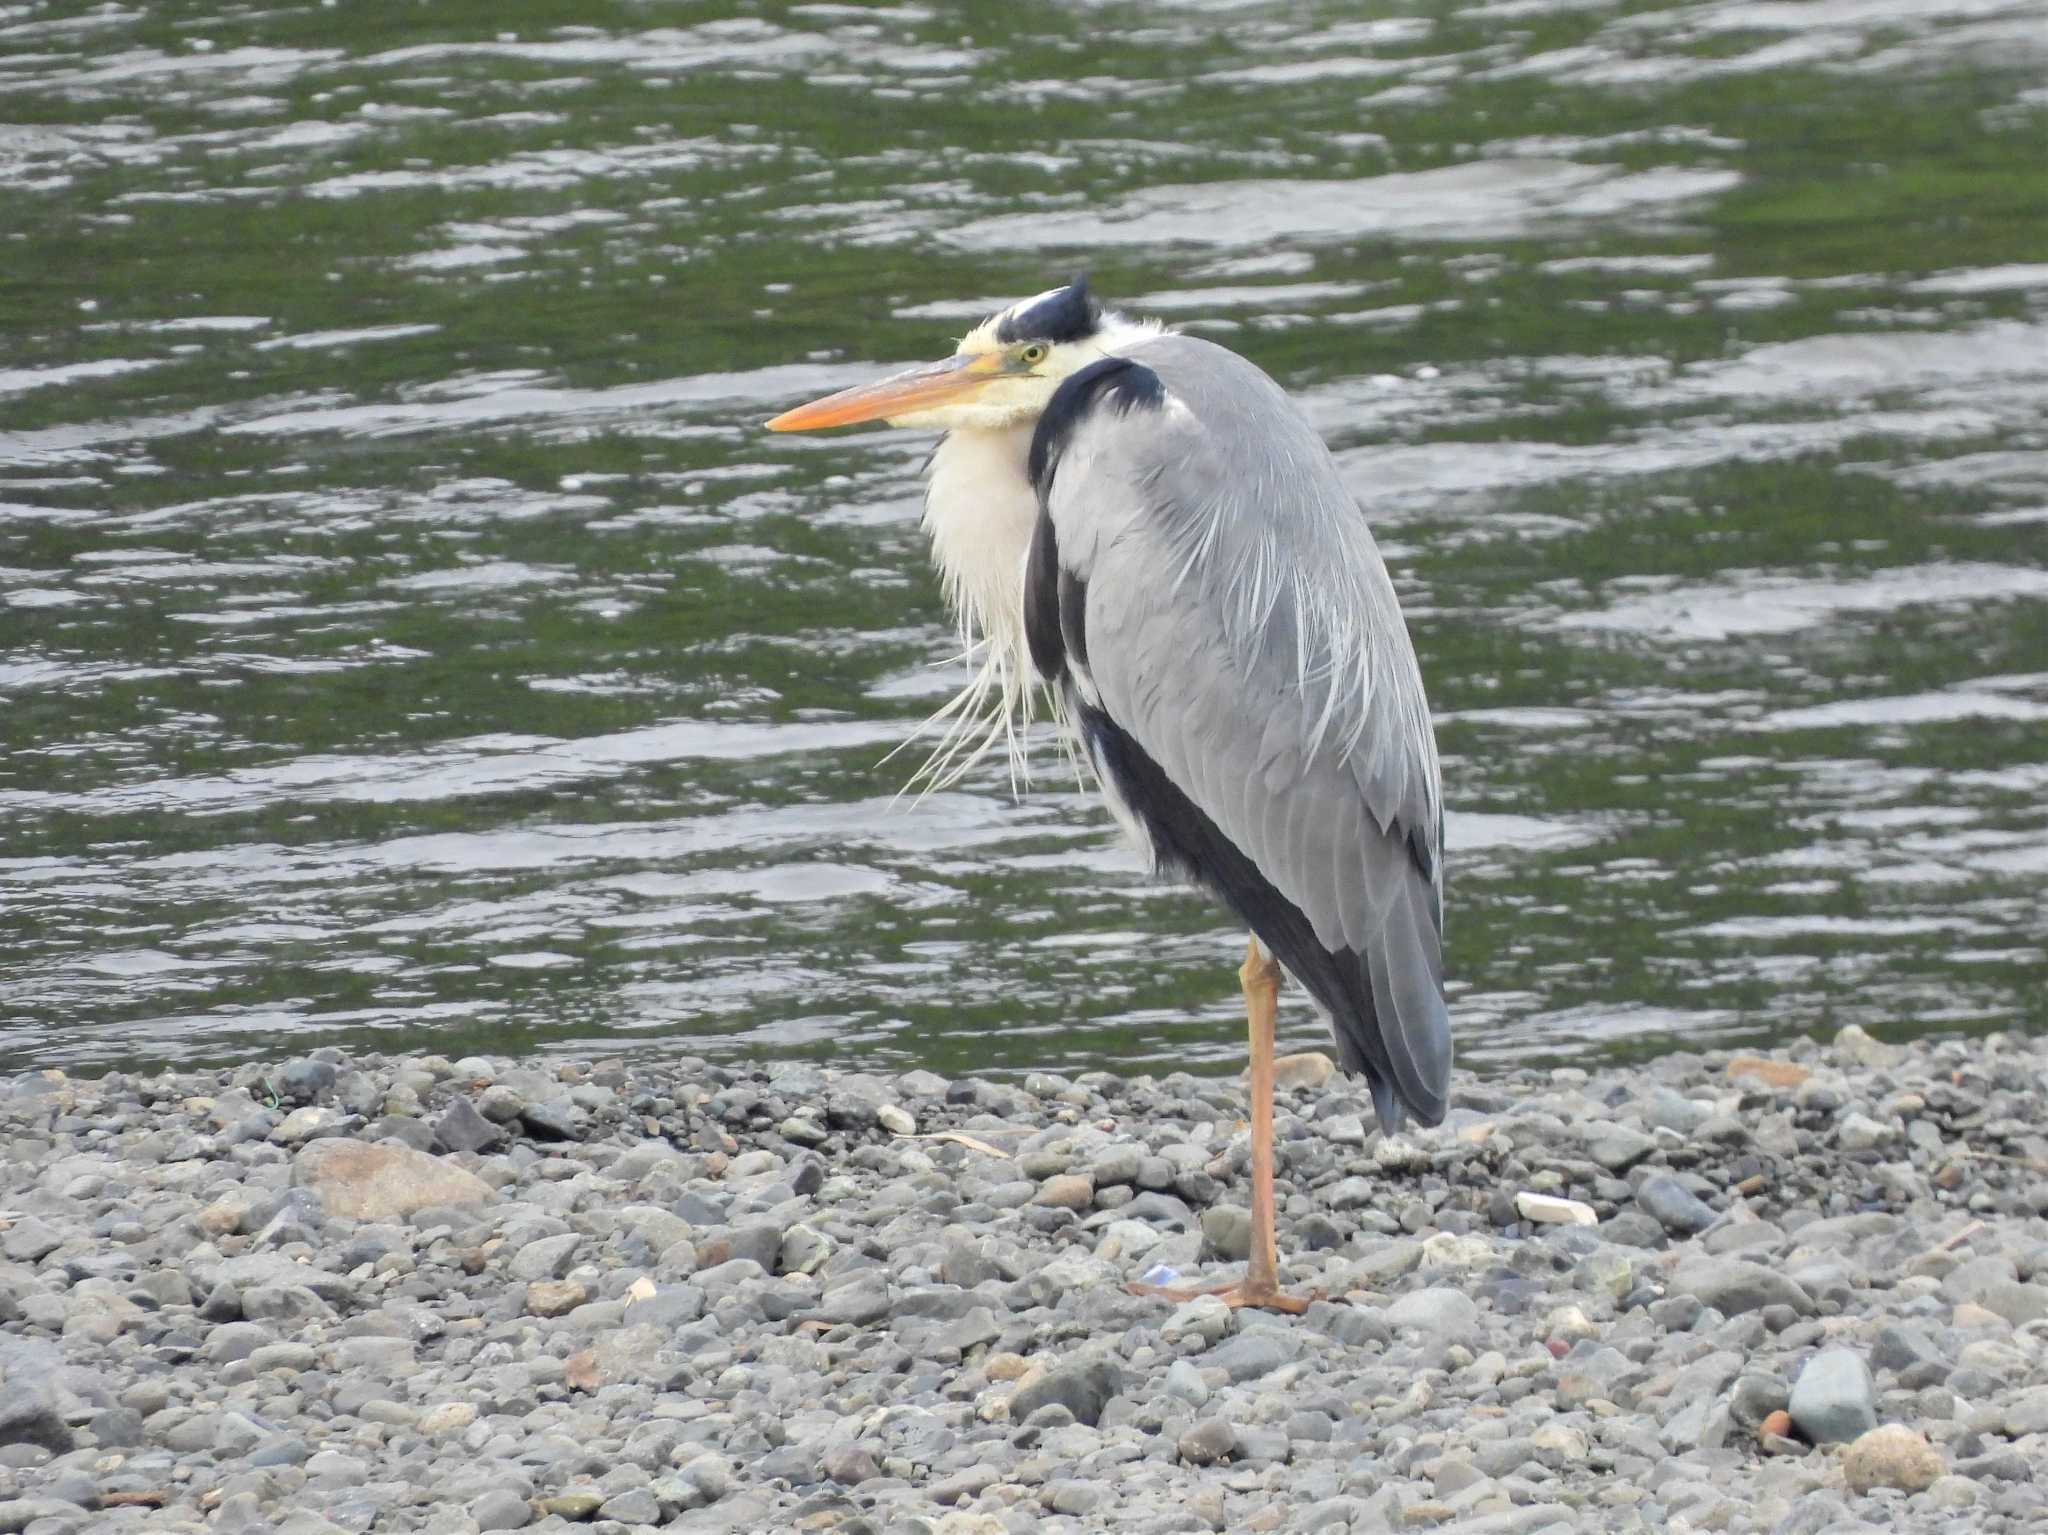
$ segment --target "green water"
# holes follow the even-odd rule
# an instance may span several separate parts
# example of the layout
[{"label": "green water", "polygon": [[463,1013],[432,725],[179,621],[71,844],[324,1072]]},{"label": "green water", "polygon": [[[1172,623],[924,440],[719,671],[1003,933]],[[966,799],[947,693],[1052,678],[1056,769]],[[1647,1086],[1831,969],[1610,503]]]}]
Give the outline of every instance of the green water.
[{"label": "green water", "polygon": [[[775,409],[948,347],[983,312],[1087,269],[1101,294],[1240,348],[1289,386],[1332,442],[1396,569],[1438,714],[1450,815],[1449,961],[1461,1059],[1476,1067],[1777,1040],[1858,1022],[1878,1033],[2042,1027],[2048,921],[2048,3],[1987,0],[1645,5],[730,6],[506,4],[5,7],[0,29],[0,1069],[238,1058],[330,1044],[447,1051],[671,1049],[943,1070],[1231,1065],[1241,1052],[1235,931],[1196,896],[1146,885],[1097,806],[1053,769],[1019,802],[998,763],[919,806],[893,800],[915,760],[885,754],[961,680],[916,523],[924,440],[879,431],[785,440],[757,428]],[[1315,1044],[1321,1027],[1297,997],[1283,1020],[1289,1044]]]}]

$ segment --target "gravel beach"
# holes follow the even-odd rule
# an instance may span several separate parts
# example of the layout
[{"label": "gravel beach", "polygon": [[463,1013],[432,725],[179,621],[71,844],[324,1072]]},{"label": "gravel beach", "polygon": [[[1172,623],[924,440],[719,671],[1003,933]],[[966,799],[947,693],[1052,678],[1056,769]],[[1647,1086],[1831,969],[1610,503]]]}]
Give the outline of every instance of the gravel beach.
[{"label": "gravel beach", "polygon": [[1247,1236],[1242,1087],[1230,1079],[1032,1076],[1018,1083],[715,1065],[656,1053],[579,1062],[322,1053],[222,1071],[0,1080],[0,1532],[809,1531],[1019,1535],[1034,1531],[2042,1531],[2048,1520],[2048,1042],[2003,1036],[1893,1047],[1855,1030],[1769,1058],[1675,1054],[1638,1067],[1460,1080],[1444,1127],[1382,1140],[1359,1092],[1314,1055],[1286,1059],[1278,1113],[1283,1277],[1324,1297],[1296,1318],[1128,1294],[1143,1275],[1224,1278]]}]

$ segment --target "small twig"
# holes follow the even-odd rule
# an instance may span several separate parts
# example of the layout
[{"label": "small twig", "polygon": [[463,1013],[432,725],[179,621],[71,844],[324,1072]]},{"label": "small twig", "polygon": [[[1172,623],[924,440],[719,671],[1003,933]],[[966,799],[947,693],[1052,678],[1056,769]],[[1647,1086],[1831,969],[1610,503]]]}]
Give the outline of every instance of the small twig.
[{"label": "small twig", "polygon": [[1961,1154],[1966,1157],[2025,1168],[2032,1171],[2048,1173],[2048,1162],[2040,1159],[1995,1153],[1965,1146],[1960,1148]]},{"label": "small twig", "polygon": [[1986,1229],[1986,1223],[1980,1220],[1974,1220],[1937,1245],[1934,1251],[1948,1251],[1962,1245],[1974,1236]]},{"label": "small twig", "polygon": [[942,1141],[961,1145],[988,1155],[1009,1159],[1012,1154],[988,1142],[959,1131],[902,1134],[896,1138],[924,1141]]}]

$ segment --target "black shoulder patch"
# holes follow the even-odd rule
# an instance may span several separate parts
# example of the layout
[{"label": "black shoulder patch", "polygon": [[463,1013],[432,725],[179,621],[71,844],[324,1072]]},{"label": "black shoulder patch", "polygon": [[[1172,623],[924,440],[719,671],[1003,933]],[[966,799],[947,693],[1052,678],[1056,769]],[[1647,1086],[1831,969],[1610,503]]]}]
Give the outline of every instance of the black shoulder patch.
[{"label": "black shoulder patch", "polygon": [[1024,617],[1028,649],[1035,667],[1047,684],[1056,685],[1066,677],[1066,650],[1061,621],[1060,586],[1061,582],[1056,537],[1051,516],[1041,508],[1027,559],[1024,599]]},{"label": "black shoulder patch", "polygon": [[1085,672],[1089,665],[1086,623],[1087,581],[1062,568],[1059,576],[1058,591],[1059,620],[1063,642],[1074,663]]},{"label": "black shoulder patch", "polygon": [[1102,308],[1089,293],[1086,277],[1079,277],[1067,286],[1053,291],[1026,308],[1005,315],[997,327],[997,340],[1006,343],[1034,340],[1062,343],[1081,340],[1096,333],[1100,326]]},{"label": "black shoulder patch", "polygon": [[1125,414],[1138,407],[1159,408],[1165,401],[1165,388],[1154,372],[1128,357],[1105,357],[1075,372],[1058,386],[1036,425],[1030,447],[1027,468],[1032,485],[1043,505],[1058,459],[1081,420],[1101,402]]}]

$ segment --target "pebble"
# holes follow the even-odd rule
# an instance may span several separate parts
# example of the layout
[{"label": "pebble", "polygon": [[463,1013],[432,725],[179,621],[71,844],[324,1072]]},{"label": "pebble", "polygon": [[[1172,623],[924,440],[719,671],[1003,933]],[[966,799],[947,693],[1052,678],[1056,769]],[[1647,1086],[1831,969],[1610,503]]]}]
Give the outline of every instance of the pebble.
[{"label": "pebble", "polygon": [[1202,1466],[1210,1465],[1229,1459],[1236,1449],[1236,1434],[1231,1424],[1223,1419],[1211,1417],[1200,1419],[1182,1432],[1175,1443],[1181,1457],[1193,1465]]},{"label": "pebble", "polygon": [[1945,1470],[1943,1459],[1921,1432],[1892,1423],[1866,1431],[1848,1445],[1842,1456],[1843,1478],[1851,1491],[1861,1494],[1878,1487],[1895,1488],[1912,1494],[1930,1488]]},{"label": "pebble", "polygon": [[1689,1236],[1701,1233],[1713,1224],[1717,1217],[1710,1207],[1674,1176],[1658,1174],[1645,1179],[1636,1191],[1636,1200],[1641,1209],[1673,1236]]},{"label": "pebble", "polygon": [[1019,1385],[1009,1401],[1010,1418],[1016,1422],[1026,1421],[1041,1408],[1055,1404],[1067,1410],[1073,1421],[1092,1426],[1097,1423],[1106,1404],[1122,1386],[1122,1369],[1113,1358],[1099,1356],[1085,1360],[1063,1364]]},{"label": "pebble", "polygon": [[[1865,1528],[2034,1530],[2048,1504],[2034,1461],[2048,1424],[2037,1337],[2048,1311],[2039,1128],[2048,1118],[2048,1042],[1995,1035],[1901,1046],[1856,1037],[1738,1062],[1684,1054],[1627,1067],[1461,1078],[1447,1124],[1378,1137],[1360,1089],[1317,1060],[1290,1070],[1277,1124],[1282,1282],[1312,1303],[1297,1317],[1130,1294],[1127,1285],[1231,1279],[1250,1239],[1242,1090],[1216,1078],[1033,1075],[1027,1084],[640,1055],[628,1061],[315,1054],[225,1069],[0,1080],[0,1523],[35,1516],[40,1530],[310,1535],[369,1529],[803,1530],[850,1535],[1066,1535],[1071,1532],[1675,1529],[1738,1535]],[[162,1501],[140,1514],[107,1501],[133,1490]]]},{"label": "pebble", "polygon": [[1598,1216],[1593,1206],[1582,1201],[1523,1190],[1515,1196],[1515,1209],[1522,1219],[1539,1224],[1571,1224],[1589,1226],[1597,1224]]},{"label": "pebble", "polygon": [[1812,1443],[1824,1445],[1852,1441],[1876,1426],[1875,1386],[1870,1369],[1861,1354],[1846,1348],[1832,1348],[1815,1355],[1792,1383],[1788,1408],[1794,1426]]}]

